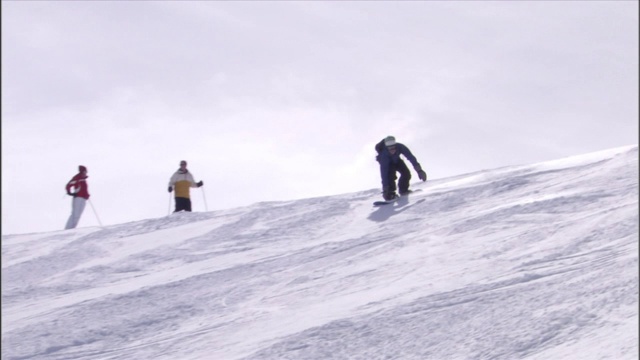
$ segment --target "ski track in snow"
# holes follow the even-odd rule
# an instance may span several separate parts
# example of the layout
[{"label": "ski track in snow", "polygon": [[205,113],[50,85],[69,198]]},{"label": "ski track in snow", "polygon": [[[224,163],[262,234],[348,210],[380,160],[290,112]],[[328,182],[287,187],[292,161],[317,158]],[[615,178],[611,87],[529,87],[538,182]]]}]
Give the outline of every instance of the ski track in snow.
[{"label": "ski track in snow", "polygon": [[379,190],[285,202],[265,202],[242,208],[204,213],[185,213],[106,227],[2,237],[2,359],[569,359],[638,358],[638,170],[637,145],[533,165],[508,167],[412,185],[423,190],[383,207],[370,206],[379,196]]}]

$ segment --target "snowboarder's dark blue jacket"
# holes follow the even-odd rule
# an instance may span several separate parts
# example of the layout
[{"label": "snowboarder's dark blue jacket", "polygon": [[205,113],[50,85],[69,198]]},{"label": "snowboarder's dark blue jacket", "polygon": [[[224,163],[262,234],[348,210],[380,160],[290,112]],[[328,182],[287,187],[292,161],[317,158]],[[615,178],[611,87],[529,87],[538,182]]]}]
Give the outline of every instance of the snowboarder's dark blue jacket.
[{"label": "snowboarder's dark blue jacket", "polygon": [[408,161],[412,164],[415,170],[418,171],[422,169],[416,158],[406,146],[400,143],[395,144],[396,149],[395,154],[391,154],[385,146],[378,155],[376,159],[380,164],[380,172],[382,181],[383,189],[390,185],[390,178],[389,173],[390,165],[399,163],[401,160],[400,155],[404,155]]}]

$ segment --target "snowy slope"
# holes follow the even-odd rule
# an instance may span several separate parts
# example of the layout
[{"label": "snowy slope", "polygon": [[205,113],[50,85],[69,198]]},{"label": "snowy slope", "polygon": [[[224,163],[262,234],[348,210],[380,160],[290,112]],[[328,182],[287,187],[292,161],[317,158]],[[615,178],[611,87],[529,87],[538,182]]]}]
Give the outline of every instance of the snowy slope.
[{"label": "snowy slope", "polygon": [[2,237],[2,359],[540,359],[638,359],[638,149],[636,145],[537,164],[502,168],[433,181],[413,183],[413,189],[424,189],[391,205],[374,209],[372,202],[380,198],[379,190],[286,202],[259,203],[248,207],[203,213],[184,213],[112,226]]}]

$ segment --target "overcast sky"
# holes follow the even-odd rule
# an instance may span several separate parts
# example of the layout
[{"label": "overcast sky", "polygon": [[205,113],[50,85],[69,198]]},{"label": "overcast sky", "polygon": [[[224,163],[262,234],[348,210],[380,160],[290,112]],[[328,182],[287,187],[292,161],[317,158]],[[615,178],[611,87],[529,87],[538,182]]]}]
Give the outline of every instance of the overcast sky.
[{"label": "overcast sky", "polygon": [[168,215],[171,197],[165,188],[182,159],[204,187],[191,192],[194,211],[215,210],[266,201],[295,199],[368,190],[381,187],[373,145],[388,134],[411,148],[431,180],[509,165],[526,164],[638,143],[638,1],[490,2],[403,1],[301,2],[71,1],[30,2],[2,1],[2,234],[63,230],[72,205],[63,188],[81,164],[88,167],[91,204],[87,206],[78,226],[108,225]]}]

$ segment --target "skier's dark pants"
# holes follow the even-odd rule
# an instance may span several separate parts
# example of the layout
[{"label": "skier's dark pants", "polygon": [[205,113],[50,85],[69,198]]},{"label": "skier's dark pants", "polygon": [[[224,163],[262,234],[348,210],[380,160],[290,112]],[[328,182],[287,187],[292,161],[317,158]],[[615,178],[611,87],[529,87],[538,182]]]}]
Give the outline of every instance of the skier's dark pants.
[{"label": "skier's dark pants", "polygon": [[182,210],[186,211],[191,212],[191,200],[188,198],[179,197],[175,197],[175,211],[173,212],[177,212]]},{"label": "skier's dark pants", "polygon": [[398,187],[399,193],[406,193],[408,190],[410,185],[411,173],[409,169],[403,160],[400,160],[397,164],[391,163],[389,167],[389,182],[392,191],[396,191],[396,178],[397,180],[396,172],[400,172],[400,178],[398,182]]}]

